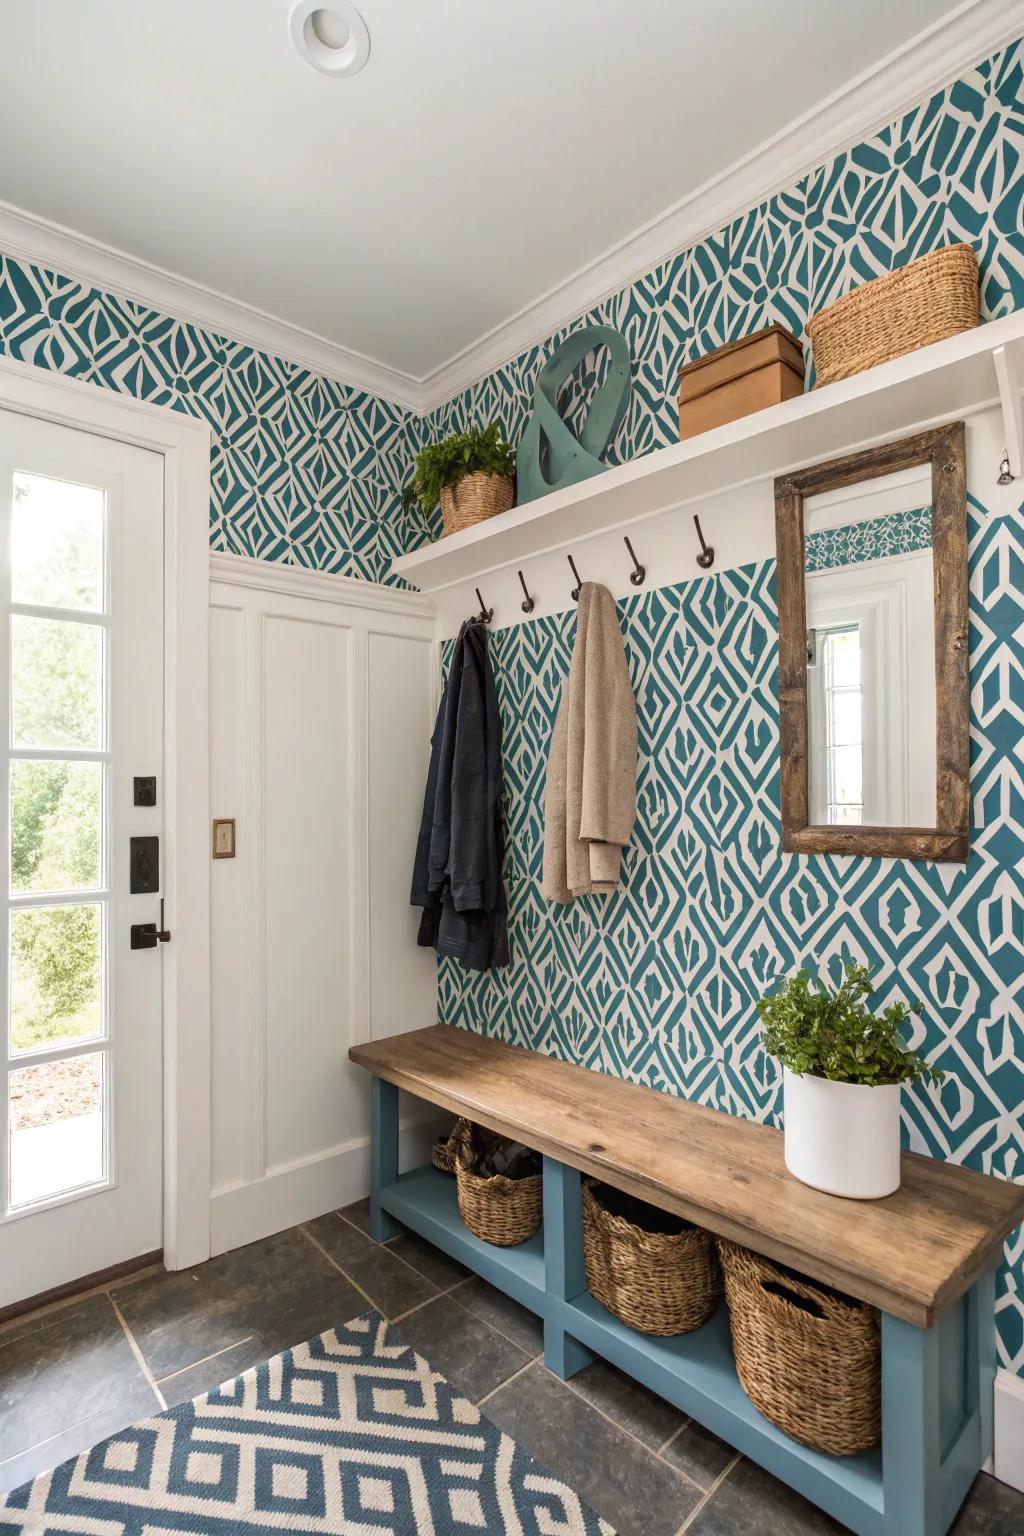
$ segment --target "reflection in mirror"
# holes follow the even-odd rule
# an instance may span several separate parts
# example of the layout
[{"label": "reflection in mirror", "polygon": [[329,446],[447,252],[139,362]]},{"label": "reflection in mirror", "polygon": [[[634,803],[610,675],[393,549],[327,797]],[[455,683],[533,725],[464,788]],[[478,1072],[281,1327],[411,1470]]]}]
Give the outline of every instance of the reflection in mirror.
[{"label": "reflection in mirror", "polygon": [[807,639],[808,808],[811,825],[904,827],[933,825],[936,815],[936,691],[934,595],[930,466],[924,465],[806,498],[803,502]]}]

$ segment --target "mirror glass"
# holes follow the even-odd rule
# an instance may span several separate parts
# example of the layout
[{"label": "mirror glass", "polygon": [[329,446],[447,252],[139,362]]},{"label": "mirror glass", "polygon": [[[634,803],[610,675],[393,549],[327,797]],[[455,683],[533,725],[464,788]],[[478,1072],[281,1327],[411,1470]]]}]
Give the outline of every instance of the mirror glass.
[{"label": "mirror glass", "polygon": [[809,824],[841,826],[931,827],[936,821],[936,700],[934,591],[930,468],[928,464],[804,499]]}]

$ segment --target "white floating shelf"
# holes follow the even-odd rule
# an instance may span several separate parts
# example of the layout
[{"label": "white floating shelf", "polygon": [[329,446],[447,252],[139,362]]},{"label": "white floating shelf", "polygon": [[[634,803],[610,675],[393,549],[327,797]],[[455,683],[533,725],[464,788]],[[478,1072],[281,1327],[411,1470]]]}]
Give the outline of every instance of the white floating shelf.
[{"label": "white floating shelf", "polygon": [[694,439],[651,452],[575,486],[534,501],[397,559],[390,569],[426,593],[437,592],[609,532],[626,530],[652,516],[701,501],[744,484],[769,478],[926,425],[970,414],[1003,401],[1007,445],[1015,456],[1020,442],[1020,384],[1024,377],[1024,312],[1018,312],[899,358],[841,382],[724,425]]}]

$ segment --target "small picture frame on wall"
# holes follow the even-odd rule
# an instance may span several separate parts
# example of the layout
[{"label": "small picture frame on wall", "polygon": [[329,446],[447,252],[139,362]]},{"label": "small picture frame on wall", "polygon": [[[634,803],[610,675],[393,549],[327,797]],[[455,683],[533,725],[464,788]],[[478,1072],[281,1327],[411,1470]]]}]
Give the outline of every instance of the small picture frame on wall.
[{"label": "small picture frame on wall", "polygon": [[212,821],[212,858],[217,859],[235,858],[236,846],[236,827],[235,818],[219,818]]}]

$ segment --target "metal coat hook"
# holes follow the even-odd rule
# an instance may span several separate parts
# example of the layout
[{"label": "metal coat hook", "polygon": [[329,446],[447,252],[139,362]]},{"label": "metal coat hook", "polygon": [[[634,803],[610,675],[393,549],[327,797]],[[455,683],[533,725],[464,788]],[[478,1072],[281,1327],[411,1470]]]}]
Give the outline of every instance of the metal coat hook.
[{"label": "metal coat hook", "polygon": [[1006,485],[1012,483],[1014,479],[1010,464],[1008,450],[1004,447],[996,483],[1000,485]]},{"label": "metal coat hook", "polygon": [[524,613],[528,614],[533,611],[535,604],[534,600],[528,590],[522,571],[520,569],[518,576],[522,589],[524,597],[521,608]]},{"label": "metal coat hook", "polygon": [[710,569],[714,560],[714,548],[705,542],[698,515],[694,514],[694,523],[701,549],[696,558],[698,566],[705,570]]},{"label": "metal coat hook", "polygon": [[478,622],[484,624],[490,623],[493,617],[494,610],[486,607],[479,588],[475,589],[479,605],[480,612],[472,616],[469,622]]},{"label": "metal coat hook", "polygon": [[631,584],[638,586],[642,585],[646,577],[646,568],[639,563],[631,542],[628,536],[624,536],[624,542],[634,565],[634,569],[630,575]]},{"label": "metal coat hook", "polygon": [[577,586],[572,590],[571,595],[573,601],[578,601],[582,582],[578,572],[572,554],[566,555]]}]

